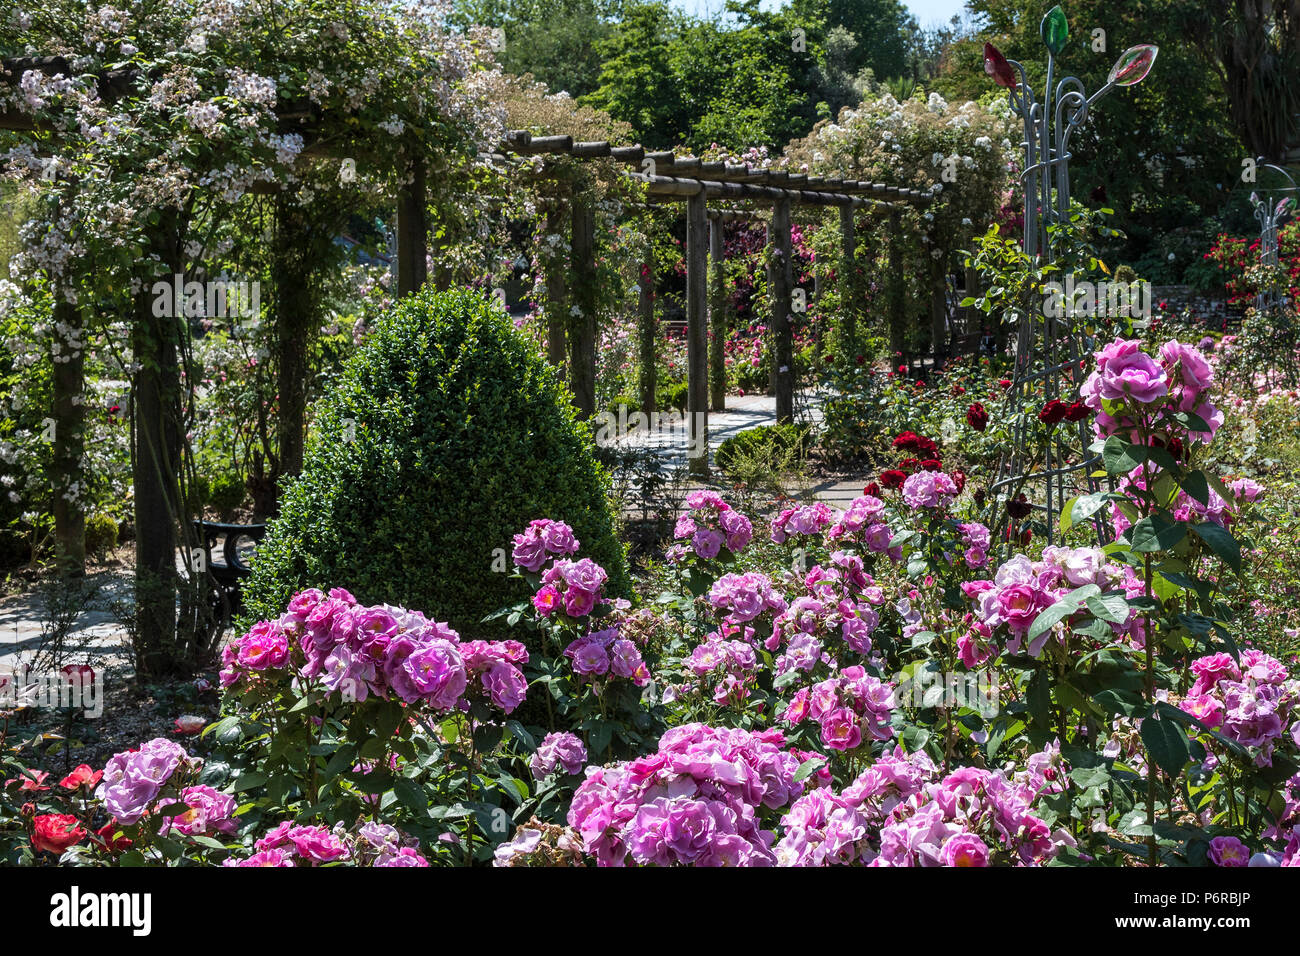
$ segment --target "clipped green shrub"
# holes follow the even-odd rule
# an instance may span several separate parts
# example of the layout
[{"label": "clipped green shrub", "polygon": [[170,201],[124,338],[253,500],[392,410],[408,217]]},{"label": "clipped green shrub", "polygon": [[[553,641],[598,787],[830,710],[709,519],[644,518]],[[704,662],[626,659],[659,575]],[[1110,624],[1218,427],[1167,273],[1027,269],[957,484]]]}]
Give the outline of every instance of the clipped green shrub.
[{"label": "clipped green shrub", "polygon": [[779,424],[746,429],[720,443],[715,456],[715,466],[728,473],[742,458],[748,460],[759,458],[775,462],[788,461],[792,463],[801,461],[806,457],[810,443],[810,430],[808,425]]},{"label": "clipped green shrub", "polygon": [[561,519],[572,525],[586,555],[609,571],[608,593],[625,596],[630,589],[625,556],[607,500],[608,476],[594,459],[588,430],[577,421],[566,389],[508,317],[477,295],[461,290],[436,294],[427,290],[400,302],[380,323],[315,410],[303,471],[282,493],[280,510],[252,562],[253,573],[244,590],[250,620],[279,615],[292,594],[303,587],[345,587],[365,604],[385,602],[417,609],[471,637],[497,631],[497,625],[479,623],[486,614],[528,598],[527,588],[509,575],[511,538],[535,518]]},{"label": "clipped green shrub", "polygon": [[666,403],[664,408],[674,408],[684,411],[688,402],[689,388],[687,383],[682,383],[670,387],[665,390],[662,401]]},{"label": "clipped green shrub", "polygon": [[85,522],[85,547],[86,553],[97,557],[106,554],[118,544],[118,524],[111,516],[101,513],[89,515]]},{"label": "clipped green shrub", "polygon": [[207,503],[215,510],[224,516],[233,512],[243,503],[246,493],[246,484],[243,476],[233,473],[219,475],[212,483]]}]

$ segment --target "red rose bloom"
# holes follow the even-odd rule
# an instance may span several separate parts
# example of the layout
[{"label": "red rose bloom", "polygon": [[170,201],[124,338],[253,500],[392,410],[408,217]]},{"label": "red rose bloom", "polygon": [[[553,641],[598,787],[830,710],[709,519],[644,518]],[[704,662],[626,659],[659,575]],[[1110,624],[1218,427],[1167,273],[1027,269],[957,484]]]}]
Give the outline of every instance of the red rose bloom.
[{"label": "red rose bloom", "polygon": [[33,824],[32,844],[35,849],[61,854],[71,846],[80,842],[87,834],[79,825],[76,817],[70,814],[46,814],[34,817]]},{"label": "red rose bloom", "polygon": [[1008,502],[1007,506],[1008,514],[1014,519],[1020,520],[1026,517],[1031,513],[1032,506],[1028,503],[1025,494],[1020,494],[1016,499]]},{"label": "red rose bloom", "polygon": [[81,764],[59,782],[59,786],[68,789],[76,789],[84,785],[94,788],[99,783],[103,775],[103,771],[94,771],[89,765]]},{"label": "red rose bloom", "polygon": [[879,485],[875,482],[871,482],[867,484],[863,490],[863,494],[869,496],[879,496],[881,490]]},{"label": "red rose bloom", "polygon": [[893,440],[892,447],[901,449],[916,450],[916,444],[919,440],[918,436],[912,431],[903,431]]},{"label": "red rose bloom", "polygon": [[113,840],[113,834],[119,829],[115,821],[111,821],[98,830],[96,834],[103,841],[106,848],[114,852],[128,850],[132,845],[132,841],[124,836]]},{"label": "red rose bloom", "polygon": [[902,471],[890,469],[882,472],[878,479],[881,486],[887,489],[893,489],[900,488],[903,484],[907,477]]},{"label": "red rose bloom", "polygon": [[1012,383],[1011,380],[1005,379],[1000,379],[998,384],[1005,390],[1011,387]]},{"label": "red rose bloom", "polygon": [[966,477],[963,471],[959,470],[956,470],[952,472],[951,476],[957,489],[958,494],[963,492],[966,481]]},{"label": "red rose bloom", "polygon": [[926,459],[920,461],[919,464],[920,468],[926,471],[935,472],[942,470],[942,464],[940,460],[936,459]]},{"label": "red rose bloom", "polygon": [[1069,405],[1065,414],[1065,420],[1072,422],[1078,422],[1083,420],[1091,414],[1091,410],[1081,402],[1074,402]]},{"label": "red rose bloom", "polygon": [[919,459],[913,457],[904,459],[899,464],[899,470],[908,473],[915,472],[921,463]]},{"label": "red rose bloom", "polygon": [[1054,399],[1047,402],[1040,411],[1038,415],[1039,420],[1050,425],[1054,425],[1059,423],[1064,420],[1069,409],[1063,402]]},{"label": "red rose bloom", "polygon": [[984,406],[981,403],[977,402],[970,405],[967,412],[966,417],[969,426],[980,432],[984,432],[989,420],[989,416]]}]

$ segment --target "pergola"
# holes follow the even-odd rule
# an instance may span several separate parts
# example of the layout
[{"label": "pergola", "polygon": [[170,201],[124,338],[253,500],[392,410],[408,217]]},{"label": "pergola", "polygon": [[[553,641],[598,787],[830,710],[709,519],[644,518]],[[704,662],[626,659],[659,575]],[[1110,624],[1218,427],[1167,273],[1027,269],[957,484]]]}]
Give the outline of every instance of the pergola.
[{"label": "pergola", "polygon": [[[576,142],[569,136],[533,136],[522,130],[510,130],[491,159],[508,164],[511,157],[549,155],[588,159],[610,159],[640,170],[630,175],[645,183],[647,195],[657,202],[686,202],[686,293],[688,385],[687,412],[691,433],[690,473],[703,476],[708,470],[707,435],[709,406],[720,411],[724,404],[721,343],[724,337],[721,222],[749,215],[747,210],[728,207],[709,210],[709,200],[770,205],[771,215],[767,238],[777,263],[771,270],[770,288],[774,342],[776,412],[779,423],[793,421],[794,392],[793,345],[790,321],[793,287],[791,260],[791,209],[793,205],[839,207],[840,213],[842,275],[853,275],[856,246],[854,211],[865,206],[890,206],[892,228],[897,229],[900,204],[924,205],[932,200],[932,193],[875,182],[822,177],[704,159],[671,151],[649,151],[640,146],[616,146],[604,141]],[[595,316],[583,314],[571,377],[577,405],[585,416],[594,413],[595,345]],[[572,272],[580,276],[590,267],[594,249],[591,212],[577,203],[572,211]],[[707,346],[711,312],[715,345],[711,358]],[[399,245],[420,240],[414,233],[403,237],[399,219]],[[850,303],[845,316],[848,323],[856,322],[856,303]],[[890,243],[891,258],[897,256],[897,243]],[[642,305],[648,297],[643,280]],[[548,286],[562,279],[548,276]]]}]

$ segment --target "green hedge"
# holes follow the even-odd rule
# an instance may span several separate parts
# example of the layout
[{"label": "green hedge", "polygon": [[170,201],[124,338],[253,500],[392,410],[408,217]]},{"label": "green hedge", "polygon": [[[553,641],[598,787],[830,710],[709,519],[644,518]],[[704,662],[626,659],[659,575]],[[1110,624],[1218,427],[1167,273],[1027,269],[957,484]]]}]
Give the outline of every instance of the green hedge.
[{"label": "green hedge", "polygon": [[290,596],[302,587],[346,587],[364,604],[385,602],[418,609],[469,636],[496,633],[495,627],[479,623],[485,615],[528,596],[525,586],[500,571],[500,547],[508,569],[511,537],[536,517],[568,521],[587,555],[608,569],[610,594],[626,595],[630,589],[625,555],[607,499],[608,476],[594,459],[588,429],[576,420],[567,390],[506,315],[472,292],[424,293],[403,300],[379,324],[315,411],[303,472],[282,494],[280,513],[260,546],[244,596],[250,620],[280,614]]}]

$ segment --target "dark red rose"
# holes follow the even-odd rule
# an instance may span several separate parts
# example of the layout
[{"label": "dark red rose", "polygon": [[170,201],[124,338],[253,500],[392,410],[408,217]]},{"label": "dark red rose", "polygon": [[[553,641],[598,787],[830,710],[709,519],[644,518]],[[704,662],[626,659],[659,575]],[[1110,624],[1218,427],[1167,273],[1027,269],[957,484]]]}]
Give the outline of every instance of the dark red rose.
[{"label": "dark red rose", "polygon": [[1031,513],[1032,506],[1028,503],[1025,494],[1021,494],[1015,499],[1008,502],[1007,506],[1008,514],[1014,519],[1019,520],[1025,518]]},{"label": "dark red rose", "polygon": [[950,473],[959,494],[963,491],[966,481],[966,476],[962,470],[956,470]]},{"label": "dark red rose", "polygon": [[864,364],[864,356],[860,354],[856,356],[856,364],[860,366]]},{"label": "dark red rose", "polygon": [[1012,384],[1011,380],[1007,379],[1000,379],[998,384],[1005,390],[1010,388]]},{"label": "dark red rose", "polygon": [[881,490],[879,485],[875,482],[870,482],[863,488],[863,494],[869,496],[879,496]]},{"label": "dark red rose", "polygon": [[1047,424],[1052,425],[1058,424],[1066,418],[1069,407],[1062,402],[1054,399],[1047,402],[1043,407],[1038,414],[1039,420]]},{"label": "dark red rose", "polygon": [[908,458],[901,461],[898,466],[900,470],[906,473],[910,473],[915,472],[921,463],[919,459],[914,457]]},{"label": "dark red rose", "polygon": [[925,383],[921,380],[915,380],[914,385],[915,389],[919,390],[925,388]]},{"label": "dark red rose", "polygon": [[908,476],[900,470],[891,469],[882,472],[879,478],[879,482],[881,486],[887,489],[893,489],[900,488]]},{"label": "dark red rose", "polygon": [[1092,410],[1081,402],[1073,402],[1068,407],[1065,416],[1066,420],[1072,422],[1078,422],[1083,420],[1090,416]]},{"label": "dark red rose", "polygon": [[936,472],[942,470],[942,464],[940,460],[936,459],[924,459],[919,462],[920,468],[926,471]]},{"label": "dark red rose", "polygon": [[919,441],[919,437],[912,431],[903,431],[893,440],[892,447],[900,449],[915,450]]},{"label": "dark red rose", "polygon": [[979,488],[974,492],[973,496],[976,506],[981,509],[984,507],[986,500],[986,490],[983,488]]},{"label": "dark red rose", "polygon": [[970,405],[967,412],[966,417],[969,426],[980,432],[984,432],[989,420],[989,416],[984,406],[981,403],[977,402]]}]

